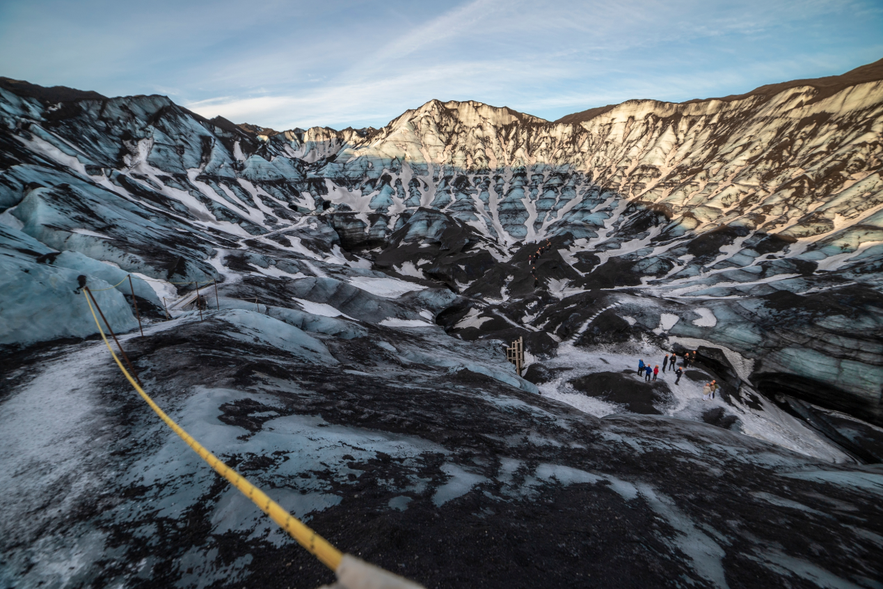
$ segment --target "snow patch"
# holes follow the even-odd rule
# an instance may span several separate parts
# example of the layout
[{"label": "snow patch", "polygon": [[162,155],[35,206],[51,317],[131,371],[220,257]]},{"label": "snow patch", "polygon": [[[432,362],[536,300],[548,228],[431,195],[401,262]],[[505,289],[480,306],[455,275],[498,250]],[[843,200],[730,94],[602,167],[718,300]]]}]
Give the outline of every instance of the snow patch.
[{"label": "snow patch", "polygon": [[318,303],[303,299],[293,297],[292,300],[296,301],[302,308],[306,312],[315,315],[329,317],[344,317],[351,320],[355,320],[332,306],[324,303]]},{"label": "snow patch", "polygon": [[375,295],[386,298],[397,298],[409,292],[423,290],[427,288],[421,285],[392,278],[369,277],[363,276],[357,276],[346,279],[353,286]]},{"label": "snow patch", "polygon": [[381,321],[380,325],[388,327],[420,328],[435,327],[432,324],[418,320],[406,320],[395,318],[388,318]]},{"label": "snow patch", "polygon": [[711,310],[706,308],[697,308],[693,310],[700,315],[700,318],[692,321],[693,325],[701,327],[714,327],[717,323],[717,319]]}]

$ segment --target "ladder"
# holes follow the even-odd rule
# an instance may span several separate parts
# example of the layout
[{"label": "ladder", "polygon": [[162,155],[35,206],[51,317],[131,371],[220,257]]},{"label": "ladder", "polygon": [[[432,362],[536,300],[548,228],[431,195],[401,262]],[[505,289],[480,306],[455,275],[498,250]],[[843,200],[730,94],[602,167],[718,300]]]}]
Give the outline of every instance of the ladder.
[{"label": "ladder", "polygon": [[517,375],[521,377],[521,372],[524,362],[523,337],[519,337],[518,339],[512,342],[511,346],[506,348],[507,360],[515,365]]}]

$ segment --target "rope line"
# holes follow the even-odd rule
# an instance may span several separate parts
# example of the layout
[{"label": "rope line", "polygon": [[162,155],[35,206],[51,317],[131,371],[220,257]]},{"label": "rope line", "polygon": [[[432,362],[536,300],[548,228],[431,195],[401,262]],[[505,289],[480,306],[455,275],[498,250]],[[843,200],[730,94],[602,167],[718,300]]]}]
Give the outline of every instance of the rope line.
[{"label": "rope line", "polygon": [[125,281],[126,281],[129,276],[128,274],[118,283],[108,288],[100,289],[93,289],[92,292],[101,292],[114,289]]},{"label": "rope line", "polygon": [[263,492],[220,460],[200,444],[159,408],[157,404],[143,390],[124,367],[108,342],[89,297],[83,293],[102,338],[117,365],[132,386],[160,418],[169,427],[212,468],[252,501],[255,505],[295,539],[303,547],[329,568],[336,573],[344,555],[326,540],[296,518],[292,516]]},{"label": "rope line", "polygon": [[157,279],[142,277],[135,277],[145,281],[157,282],[175,285],[181,285],[196,284],[200,285],[205,284],[210,284],[216,282],[215,279],[203,281],[176,282]]},{"label": "rope line", "polygon": [[[198,285],[211,284],[216,282],[214,279],[205,281],[175,282],[163,281],[165,280],[158,279],[136,277],[134,278],[146,281],[163,283],[175,285],[185,285],[194,284]],[[128,274],[120,282],[110,287],[102,289],[92,289],[92,292],[101,292],[114,289],[120,285],[132,275]]]}]

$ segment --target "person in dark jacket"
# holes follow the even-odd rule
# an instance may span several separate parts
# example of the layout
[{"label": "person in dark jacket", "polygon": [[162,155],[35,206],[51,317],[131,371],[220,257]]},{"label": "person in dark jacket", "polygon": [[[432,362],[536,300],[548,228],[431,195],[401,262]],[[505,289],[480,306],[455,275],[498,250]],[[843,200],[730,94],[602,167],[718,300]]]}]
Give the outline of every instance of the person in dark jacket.
[{"label": "person in dark jacket", "polygon": [[663,373],[665,373],[667,365],[669,361],[669,356],[670,355],[666,354],[663,362],[662,369]]},{"label": "person in dark jacket", "polygon": [[679,384],[679,381],[683,373],[683,371],[681,368],[677,368],[676,372],[675,370],[676,378],[675,384]]}]

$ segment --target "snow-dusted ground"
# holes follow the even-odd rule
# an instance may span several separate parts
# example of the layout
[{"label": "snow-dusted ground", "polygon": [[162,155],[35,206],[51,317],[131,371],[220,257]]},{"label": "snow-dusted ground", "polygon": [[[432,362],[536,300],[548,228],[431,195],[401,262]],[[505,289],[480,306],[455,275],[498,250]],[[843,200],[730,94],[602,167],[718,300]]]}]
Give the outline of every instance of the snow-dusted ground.
[{"label": "snow-dusted ground", "polygon": [[[625,352],[609,351],[603,349],[587,350],[563,342],[555,357],[542,363],[547,369],[564,369],[554,380],[537,385],[543,395],[569,404],[585,412],[598,417],[628,412],[621,406],[574,391],[568,382],[585,375],[601,372],[631,372],[629,378],[637,382],[644,382],[644,378],[637,375],[638,361],[661,367],[657,379],[667,383],[672,393],[672,402],[656,408],[665,415],[691,421],[702,421],[702,415],[712,408],[719,407],[738,417],[740,433],[763,440],[811,457],[830,462],[851,462],[851,458],[804,424],[762,398],[762,410],[756,410],[734,398],[728,403],[721,394],[710,400],[703,400],[703,387],[715,377],[710,376],[697,382],[683,375],[676,385],[676,377],[672,369],[662,372],[663,357],[671,352],[646,343],[638,347],[634,347]],[[704,372],[701,368],[691,365],[690,370]]]},{"label": "snow-dusted ground", "polygon": [[[318,333],[322,340],[252,310],[208,311],[203,322],[193,313],[120,338],[138,366],[147,389],[177,422],[217,455],[229,461],[291,513],[304,519],[344,548],[425,583],[450,578],[451,570],[422,565],[427,541],[447,559],[480,545],[515,571],[513,547],[486,540],[552,527],[551,538],[583,552],[577,538],[596,537],[605,547],[602,561],[575,569],[606,579],[640,577],[650,562],[706,586],[735,586],[741,569],[847,586],[853,570],[867,571],[871,565],[862,551],[883,541],[883,530],[873,524],[883,496],[883,474],[829,465],[838,456],[823,444],[791,439],[800,427],[782,420],[777,431],[747,408],[738,414],[743,425],[755,428],[753,438],[697,422],[703,410],[717,405],[736,412],[740,407],[701,400],[699,383],[683,377],[662,417],[631,416],[578,393],[568,395],[563,380],[594,372],[633,372],[636,357],[652,362],[663,352],[649,344],[629,350],[589,351],[565,343],[547,369],[566,369],[559,380],[540,386],[540,394],[509,386],[503,358],[473,364],[463,354],[471,346],[424,329],[391,340],[368,339],[350,349]],[[0,504],[4,556],[0,579],[8,585],[53,586],[136,585],[163,579],[178,587],[255,583],[264,569],[283,576],[292,562],[306,574],[300,587],[328,582],[305,554],[244,497],[221,481],[154,416],[121,378],[100,341],[42,353],[43,363],[4,375],[13,385],[0,404],[0,485],[7,491]],[[840,559],[812,560],[798,539],[802,533],[824,543],[821,533],[837,535]],[[870,519],[840,527],[830,509],[833,494],[840,509],[864,509]],[[400,546],[376,525],[398,525],[419,539]],[[473,578],[495,579],[494,572],[473,563],[467,572]],[[695,512],[696,488],[712,501]],[[410,557],[406,567],[385,559],[384,553]],[[792,527],[796,532],[785,549],[776,540]],[[635,542],[655,545],[652,555],[629,546]],[[768,525],[770,518],[786,519],[782,529]],[[802,456],[780,448],[787,439]],[[368,513],[373,524],[353,528]]]}]

